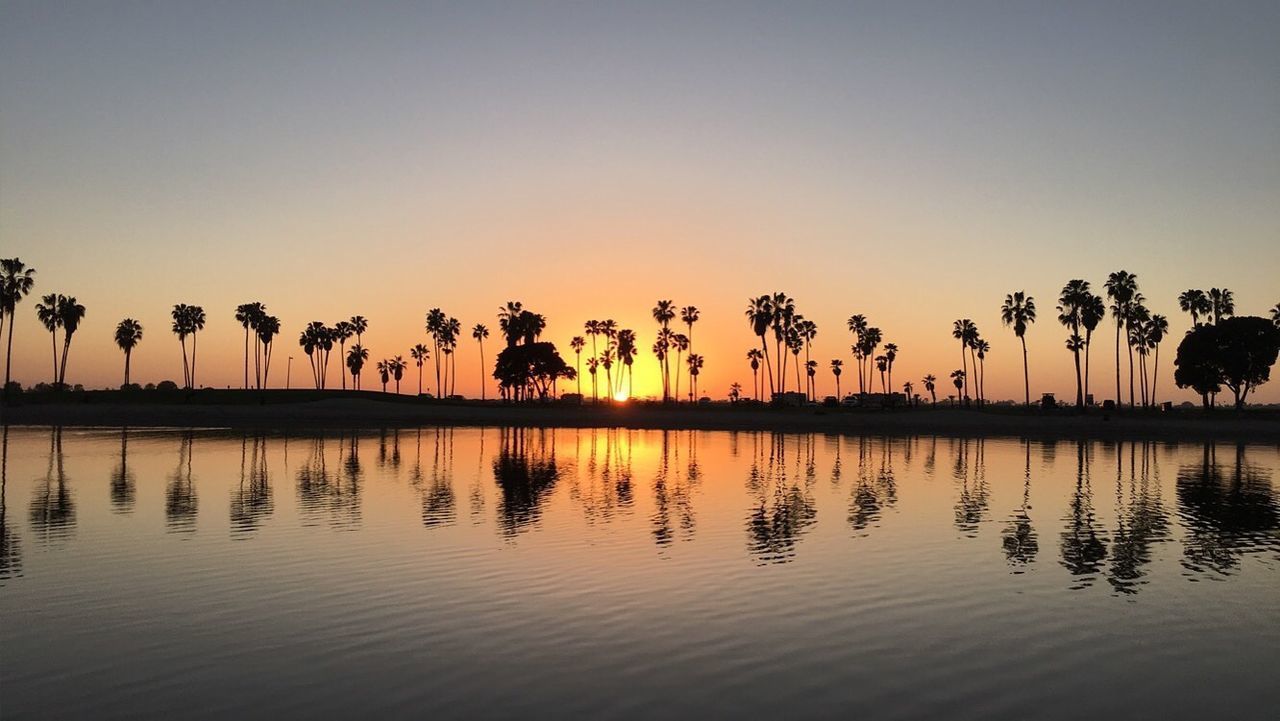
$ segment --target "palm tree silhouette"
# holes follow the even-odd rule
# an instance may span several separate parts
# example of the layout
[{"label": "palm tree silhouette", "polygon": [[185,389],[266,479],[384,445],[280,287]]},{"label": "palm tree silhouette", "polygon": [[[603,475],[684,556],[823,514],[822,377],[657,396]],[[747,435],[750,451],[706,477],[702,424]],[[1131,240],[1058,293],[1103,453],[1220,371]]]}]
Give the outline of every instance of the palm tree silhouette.
[{"label": "palm tree silhouette", "polygon": [[597,387],[597,370],[601,360],[595,356],[591,356],[587,362],[588,371],[590,374],[592,379],[593,397],[593,403],[598,402]]},{"label": "palm tree silhouette", "polygon": [[[765,335],[773,322],[774,312],[772,301],[768,295],[762,295],[758,297],[749,299],[749,303],[745,314],[753,331],[760,339],[761,353],[765,366],[765,374],[769,380],[771,395],[775,390]],[[763,383],[761,383],[761,395],[763,395]]]},{"label": "palm tree silhouette", "polygon": [[581,355],[585,345],[585,339],[581,336],[574,336],[571,340],[570,345],[576,355],[576,371],[577,393],[580,398],[582,394],[581,385]]},{"label": "palm tree silhouette", "polygon": [[261,375],[259,383],[259,388],[269,387],[269,375],[271,352],[274,346],[274,337],[279,334],[281,326],[279,317],[274,316],[267,316],[259,320],[257,330],[258,341],[261,345]]},{"label": "palm tree silhouette", "polygon": [[56,386],[59,381],[59,372],[57,346],[57,330],[62,324],[60,312],[62,305],[61,301],[63,297],[58,294],[46,294],[35,307],[37,318],[51,335],[53,374],[52,383]]},{"label": "palm tree silhouette", "polygon": [[485,367],[483,341],[490,336],[489,329],[483,324],[477,323],[472,330],[472,336],[479,344],[481,372],[481,378],[480,382],[482,395],[482,400],[486,400],[486,384],[484,370]]},{"label": "palm tree silhouette", "polygon": [[903,385],[903,390],[908,406],[912,406],[912,398],[914,386],[910,381],[906,381]]},{"label": "palm tree silhouette", "polygon": [[377,362],[376,369],[379,374],[382,386],[382,390],[385,394],[387,385],[390,380],[390,376],[391,372],[390,367],[390,361],[385,359]]},{"label": "palm tree silhouette", "polygon": [[235,310],[235,320],[241,324],[244,329],[244,359],[243,368],[244,372],[243,383],[243,388],[247,390],[249,386],[248,373],[250,331],[255,327],[258,320],[266,310],[261,302],[239,304]]},{"label": "palm tree silhouette", "polygon": [[114,340],[118,347],[123,351],[125,359],[124,366],[124,386],[130,385],[130,363],[132,351],[141,340],[143,336],[143,327],[137,320],[126,318],[118,323],[115,332]]},{"label": "palm tree silhouette", "polygon": [[1158,379],[1159,355],[1159,346],[1168,333],[1169,327],[1168,319],[1164,316],[1159,314],[1153,314],[1147,324],[1146,337],[1155,354],[1153,368],[1151,386],[1151,401],[1152,405],[1156,404],[1155,392]]},{"label": "palm tree silhouette", "polygon": [[924,388],[930,393],[932,405],[936,406],[936,376],[929,374],[923,377],[923,382]]},{"label": "palm tree silhouette", "polygon": [[[339,345],[339,357],[340,363],[345,359],[346,353],[345,344],[351,337],[355,335],[355,329],[353,325],[350,321],[338,321],[332,329],[333,339],[337,341]],[[346,389],[346,373],[340,373],[342,386],[343,391]]]},{"label": "palm tree silhouette", "polygon": [[690,353],[687,360],[690,378],[691,392],[691,401],[696,403],[698,397],[697,388],[697,381],[704,363],[703,357],[700,354]]},{"label": "palm tree silhouette", "polygon": [[691,305],[681,308],[680,313],[681,321],[686,324],[689,341],[689,351],[692,355],[693,349],[693,335],[692,330],[693,326],[699,319],[700,313],[697,307]]},{"label": "palm tree silhouette", "polygon": [[753,348],[748,350],[746,355],[753,373],[753,398],[758,401],[761,399],[761,393],[759,375],[760,363],[763,357],[760,349]]},{"label": "palm tree silhouette", "polygon": [[863,366],[864,357],[863,346],[863,338],[869,326],[867,318],[860,314],[851,315],[847,322],[848,330],[856,335],[856,340],[851,349],[858,364],[859,393],[865,393],[865,388]]},{"label": "palm tree silhouette", "polygon": [[974,343],[973,347],[976,351],[977,359],[976,371],[977,369],[976,386],[980,405],[985,406],[985,358],[990,349],[990,343],[984,339],[978,338]]},{"label": "palm tree silhouette", "polygon": [[1080,279],[1072,279],[1064,286],[1060,294],[1057,309],[1059,313],[1058,319],[1060,323],[1071,331],[1066,347],[1073,353],[1077,378],[1077,408],[1084,408],[1084,399],[1083,380],[1079,355],[1080,351],[1086,347],[1084,339],[1079,335],[1083,315],[1091,304],[1092,293],[1088,282]]},{"label": "palm tree silhouette", "polygon": [[888,393],[885,376],[887,365],[887,357],[882,354],[874,357],[877,371],[879,372],[882,389],[882,393]]},{"label": "palm tree silhouette", "polygon": [[1273,324],[1280,328],[1280,303],[1278,303],[1271,309],[1270,313]]},{"label": "palm tree silhouette", "polygon": [[[426,314],[425,329],[432,339],[433,344],[437,394],[443,398],[446,394],[446,389],[442,383],[441,370],[441,347],[446,344],[448,318],[440,308],[433,308]],[[508,309],[500,311],[500,318],[503,318],[503,313],[512,314],[511,317],[518,316],[522,309],[519,303],[507,302]]]},{"label": "palm tree silhouette", "polygon": [[818,365],[817,361],[811,359],[806,361],[805,365],[807,378],[810,401],[816,400],[816,369]]},{"label": "palm tree silhouette", "polygon": [[892,369],[898,353],[899,349],[897,345],[893,343],[889,343],[885,345],[886,366],[888,381],[888,386],[891,390],[893,386],[892,379]]},{"label": "palm tree silhouette", "polygon": [[350,323],[352,330],[355,334],[357,340],[357,344],[362,344],[362,334],[368,330],[368,321],[362,315],[357,315],[350,318],[348,322]]},{"label": "palm tree silhouette", "polygon": [[[196,379],[196,336],[199,330],[203,330],[206,320],[205,312],[200,306],[183,304],[178,304],[173,307],[171,314],[173,322],[172,330],[179,338],[183,350],[185,387],[189,389],[195,388]],[[188,335],[191,339],[191,347],[188,361],[186,341]]]},{"label": "palm tree silhouette", "polygon": [[422,380],[422,370],[424,363],[430,356],[430,350],[423,344],[419,343],[414,345],[410,350],[410,356],[413,359],[418,370],[418,395],[423,395]]},{"label": "palm tree silhouette", "polygon": [[606,348],[602,355],[601,364],[606,370],[607,401],[612,402],[615,392],[612,381],[611,370],[614,361],[617,357],[616,350],[616,340],[618,329],[617,323],[612,319],[607,319],[599,322],[600,332],[606,339]]},{"label": "palm tree silhouette", "polygon": [[[369,356],[368,350],[363,347],[358,341],[352,348],[348,350],[345,362],[351,374],[353,383],[353,388],[360,389],[360,377],[362,369]],[[384,393],[385,391],[385,380],[384,382]]]},{"label": "palm tree silhouette", "polygon": [[388,369],[394,378],[396,386],[396,394],[400,394],[400,384],[406,367],[406,363],[401,355],[397,355],[388,362]]},{"label": "palm tree silhouette", "polygon": [[[633,364],[637,353],[636,334],[634,330],[628,329],[620,329],[617,334],[617,355],[619,362],[623,364],[623,371],[626,377],[626,394],[629,398],[634,392]],[[623,389],[623,374],[620,372],[619,391]]]},{"label": "palm tree silhouette", "polygon": [[[597,358],[597,364],[598,366],[597,337],[601,331],[599,320],[589,320],[584,323],[584,332],[591,338],[592,348],[592,358]],[[598,402],[598,393],[596,373],[589,360],[589,368],[592,378],[593,403]],[[664,401],[665,399],[665,389],[664,391]],[[664,385],[665,383],[665,374],[664,376]]]},{"label": "palm tree silhouette", "polygon": [[838,400],[842,399],[841,388],[841,378],[843,362],[841,359],[832,359],[830,362],[831,369],[835,378],[837,388],[837,392],[836,396]]},{"label": "palm tree silhouette", "polygon": [[1133,354],[1136,349],[1139,355],[1139,375],[1142,406],[1146,406],[1148,402],[1146,389],[1147,381],[1145,359],[1147,349],[1146,325],[1150,317],[1150,312],[1144,305],[1145,298],[1138,292],[1131,304],[1126,325],[1126,334],[1128,342],[1130,359],[1130,369],[1131,405],[1133,401]]},{"label": "palm tree silhouette", "polygon": [[[662,331],[668,331],[670,322],[676,317],[676,308],[672,300],[659,299],[651,311],[653,319],[659,324]],[[663,397],[663,403],[670,401],[671,392],[670,371],[667,355],[665,348],[662,357]]]},{"label": "palm tree silhouette", "polygon": [[1210,304],[1213,321],[1215,325],[1224,317],[1230,316],[1234,314],[1234,297],[1232,291],[1225,289],[1211,288],[1208,292],[1207,296]]},{"label": "palm tree silhouette", "polygon": [[1180,309],[1190,314],[1193,322],[1193,327],[1200,325],[1200,316],[1209,317],[1212,312],[1212,304],[1208,297],[1203,290],[1195,289],[1188,289],[1179,295],[1178,300]]},{"label": "palm tree silhouette", "polygon": [[779,378],[777,387],[779,393],[786,393],[786,366],[784,357],[782,352],[783,346],[791,332],[796,318],[796,308],[794,300],[782,292],[775,292],[770,299],[772,310],[772,326],[774,333],[776,351],[779,364],[778,373]]},{"label": "palm tree silhouette", "polygon": [[809,368],[806,395],[812,401],[816,400],[816,393],[815,372],[811,365],[817,365],[811,358],[811,346],[817,334],[818,330],[816,323],[807,318],[797,324],[797,331],[804,344],[805,356],[805,367]]},{"label": "palm tree silhouette", "polygon": [[1021,342],[1024,359],[1024,395],[1026,404],[1030,406],[1029,385],[1029,370],[1027,349],[1025,335],[1028,326],[1036,321],[1036,310],[1034,299],[1023,291],[1018,291],[1007,295],[1005,300],[1001,307],[1001,321],[1006,326],[1012,326],[1016,335]]},{"label": "palm tree silhouette", "polygon": [[35,269],[27,267],[20,259],[16,258],[0,259],[0,330],[4,330],[5,320],[7,316],[8,330],[6,345],[5,379],[3,390],[7,397],[10,379],[14,317],[17,304],[30,294],[34,286]]},{"label": "palm tree silhouette", "polygon": [[677,353],[677,357],[674,394],[673,397],[676,402],[679,402],[680,368],[682,355],[689,347],[689,340],[687,336],[677,333],[672,336],[672,345],[675,349]]},{"label": "palm tree silhouette", "polygon": [[732,403],[736,403],[740,400],[742,387],[739,382],[735,382],[730,385],[729,398]]},{"label": "palm tree silhouette", "polygon": [[962,390],[966,385],[966,371],[962,369],[958,369],[951,372],[950,376],[959,396]]},{"label": "palm tree silhouette", "polygon": [[1092,335],[1106,315],[1106,307],[1103,297],[1088,291],[1082,297],[1080,321],[1085,330],[1084,341],[1085,360],[1084,365],[1084,381],[1083,386],[1086,399],[1090,394],[1090,364]]},{"label": "palm tree silhouette", "polygon": [[[962,403],[968,404],[969,394],[967,381],[968,369],[968,360],[965,352],[970,349],[970,345],[977,335],[977,328],[971,319],[960,319],[953,322],[953,338],[960,341],[962,349],[962,372],[959,378],[963,384]],[[953,379],[957,377],[953,374]]]},{"label": "palm tree silhouette", "polygon": [[[1104,285],[1107,295],[1112,301],[1111,311],[1116,324],[1116,342],[1115,349],[1116,371],[1116,403],[1118,407],[1122,402],[1121,391],[1120,341],[1122,328],[1126,326],[1129,321],[1130,305],[1137,291],[1137,276],[1122,270],[1111,273]],[[1132,405],[1132,387],[1131,389],[1131,407]]]}]

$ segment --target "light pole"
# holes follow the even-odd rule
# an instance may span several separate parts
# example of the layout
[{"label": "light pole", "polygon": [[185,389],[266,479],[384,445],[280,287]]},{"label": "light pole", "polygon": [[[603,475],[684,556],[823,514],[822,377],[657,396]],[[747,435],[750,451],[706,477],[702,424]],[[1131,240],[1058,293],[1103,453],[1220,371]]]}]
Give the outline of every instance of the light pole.
[{"label": "light pole", "polygon": [[289,355],[287,365],[286,385],[286,389],[290,389],[291,377],[291,366],[293,357]]}]

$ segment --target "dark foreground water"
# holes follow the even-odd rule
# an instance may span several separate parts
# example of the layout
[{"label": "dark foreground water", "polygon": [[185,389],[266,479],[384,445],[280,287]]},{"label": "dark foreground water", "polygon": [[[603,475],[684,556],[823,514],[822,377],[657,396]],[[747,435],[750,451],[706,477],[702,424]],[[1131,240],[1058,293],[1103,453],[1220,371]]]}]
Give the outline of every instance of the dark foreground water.
[{"label": "dark foreground water", "polygon": [[435,429],[322,436],[245,436],[239,433],[8,428],[3,439],[4,500],[0,555],[0,718],[934,718],[969,719],[1186,718],[1275,719],[1280,702],[1280,451],[1273,446],[1083,443],[708,432]]}]

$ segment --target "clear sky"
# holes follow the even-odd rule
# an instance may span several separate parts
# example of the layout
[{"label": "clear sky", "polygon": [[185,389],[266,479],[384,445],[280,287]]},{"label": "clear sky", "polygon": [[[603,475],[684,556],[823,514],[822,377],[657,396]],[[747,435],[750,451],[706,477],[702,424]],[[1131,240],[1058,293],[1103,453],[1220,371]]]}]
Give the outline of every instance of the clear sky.
[{"label": "clear sky", "polygon": [[[901,348],[895,382],[960,367],[951,320],[972,317],[992,345],[986,390],[991,398],[1021,397],[1021,359],[1013,333],[998,325],[1003,294],[1023,288],[1037,298],[1042,321],[1029,331],[1033,392],[1073,393],[1073,370],[1052,305],[1064,281],[1080,276],[1099,286],[1111,270],[1134,271],[1153,311],[1170,316],[1173,339],[1162,349],[1162,397],[1171,397],[1172,353],[1189,320],[1176,307],[1176,294],[1187,287],[1229,286],[1240,313],[1263,314],[1280,295],[1280,2],[1020,3],[616,3],[28,2],[0,1],[0,257],[18,256],[38,269],[37,293],[75,294],[89,311],[73,347],[68,381],[103,386],[120,383],[121,357],[110,341],[116,321],[131,315],[147,328],[134,360],[134,380],[181,379],[181,353],[166,316],[174,302],[200,303],[211,317],[201,345],[201,382],[221,386],[240,382],[241,330],[232,317],[235,304],[260,299],[284,324],[275,367],[281,371],[304,323],[363,314],[372,322],[366,341],[375,359],[401,353],[423,338],[423,313],[433,306],[496,331],[496,307],[513,298],[548,316],[547,338],[563,346],[587,318],[614,318],[652,344],[651,305],[660,297],[702,309],[694,346],[706,356],[703,389],[722,398],[733,380],[751,384],[743,353],[755,342],[742,315],[748,296],[783,289],[819,327],[820,393],[831,393],[828,359],[849,356],[845,318],[862,312]],[[19,308],[14,375],[25,384],[48,379],[49,341],[34,317],[32,297]],[[459,392],[475,394],[481,370],[473,342],[462,343]],[[638,393],[658,391],[656,363],[647,351],[637,365]],[[1101,393],[1112,367],[1105,338],[1094,346],[1095,388]],[[1280,401],[1280,381],[1258,397]]]}]

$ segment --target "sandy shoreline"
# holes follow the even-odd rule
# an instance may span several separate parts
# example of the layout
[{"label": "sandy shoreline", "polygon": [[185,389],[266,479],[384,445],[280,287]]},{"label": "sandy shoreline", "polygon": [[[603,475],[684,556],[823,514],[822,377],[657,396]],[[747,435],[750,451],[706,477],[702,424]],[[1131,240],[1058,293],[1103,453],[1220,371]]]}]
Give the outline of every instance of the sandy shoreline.
[{"label": "sandy shoreline", "polygon": [[29,403],[0,408],[0,421],[11,425],[136,426],[278,430],[397,427],[427,425],[571,427],[615,427],[655,429],[749,430],[877,435],[930,435],[1159,440],[1280,442],[1280,418],[1270,413],[1237,414],[1223,409],[1214,413],[1078,415],[1067,412],[1052,413],[966,410],[948,408],[875,411],[818,408],[710,407],[666,407],[644,404],[593,407],[419,402],[411,397],[388,401],[355,396],[291,402],[240,403],[211,398],[197,402],[125,402],[115,398],[87,401]]}]

